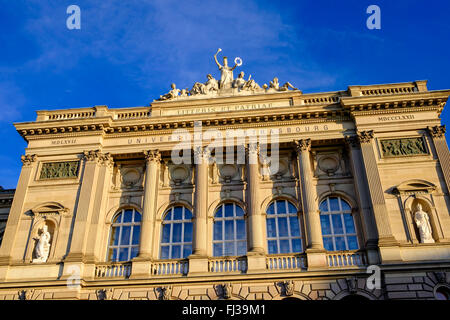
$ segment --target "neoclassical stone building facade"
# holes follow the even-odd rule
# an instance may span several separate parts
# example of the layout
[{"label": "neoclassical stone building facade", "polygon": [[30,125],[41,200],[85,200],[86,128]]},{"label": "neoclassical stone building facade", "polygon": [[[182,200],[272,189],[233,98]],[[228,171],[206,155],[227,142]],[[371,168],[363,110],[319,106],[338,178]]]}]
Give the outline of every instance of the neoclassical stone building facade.
[{"label": "neoclassical stone building facade", "polygon": [[249,299],[280,300],[288,297],[302,299],[437,299],[450,298],[450,156],[439,117],[448,98],[450,90],[428,91],[426,81],[366,86],[351,86],[345,91],[305,94],[289,85],[279,86],[278,79],[263,87],[240,78],[243,82],[221,83],[219,89],[211,76],[206,84],[196,84],[191,92],[180,91],[173,85],[171,91],[146,107],[111,109],[106,106],[52,111],[38,111],[36,121],[15,124],[18,132],[27,142],[21,173],[11,205],[12,191],[0,192],[2,217],[8,218],[0,249],[0,299]]}]

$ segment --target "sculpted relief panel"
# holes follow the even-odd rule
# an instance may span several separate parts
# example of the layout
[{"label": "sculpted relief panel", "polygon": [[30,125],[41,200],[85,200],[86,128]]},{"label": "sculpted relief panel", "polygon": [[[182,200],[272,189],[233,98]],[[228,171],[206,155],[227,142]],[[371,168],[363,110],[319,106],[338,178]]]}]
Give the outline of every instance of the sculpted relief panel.
[{"label": "sculpted relief panel", "polygon": [[78,175],[79,161],[68,161],[64,162],[53,162],[43,163],[40,174],[39,179],[55,179],[72,178],[76,178]]},{"label": "sculpted relief panel", "polygon": [[425,143],[422,137],[418,137],[414,138],[408,138],[396,139],[382,140],[380,141],[382,150],[383,156],[388,157],[404,156],[417,155],[421,155],[428,154],[427,149],[426,151]]}]

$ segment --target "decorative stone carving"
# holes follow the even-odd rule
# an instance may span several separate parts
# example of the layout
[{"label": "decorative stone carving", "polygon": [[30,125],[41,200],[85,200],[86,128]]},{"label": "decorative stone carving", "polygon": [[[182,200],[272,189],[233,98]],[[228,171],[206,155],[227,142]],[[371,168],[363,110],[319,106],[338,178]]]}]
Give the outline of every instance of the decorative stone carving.
[{"label": "decorative stone carving", "polygon": [[148,150],[144,151],[145,158],[147,162],[153,161],[160,162],[161,160],[161,155],[159,151],[160,150]]},{"label": "decorative stone carving", "polygon": [[298,89],[294,87],[291,83],[287,82],[280,87],[278,78],[276,77],[274,77],[272,81],[269,82],[269,91],[288,91],[290,87],[291,88],[294,90],[298,90]]},{"label": "decorative stone carving", "polygon": [[18,292],[18,296],[19,300],[31,300],[32,297],[34,292],[34,289],[30,289],[28,290],[19,290]]},{"label": "decorative stone carving", "polygon": [[394,139],[384,140],[380,141],[382,149],[383,156],[388,157],[403,156],[428,154],[426,150],[424,140],[420,137],[416,138],[410,138]]},{"label": "decorative stone carving", "polygon": [[357,132],[358,139],[360,143],[370,143],[374,137],[374,133],[373,130],[368,130],[370,131],[361,131]]},{"label": "decorative stone carving", "polygon": [[48,231],[48,227],[45,223],[43,227],[42,226],[42,231],[39,237],[33,239],[37,240],[36,246],[34,252],[35,258],[33,258],[32,262],[35,263],[45,263],[47,260],[49,255],[50,249],[50,244],[51,236],[49,232]]},{"label": "decorative stone carving", "polygon": [[55,162],[43,163],[40,174],[39,179],[55,179],[74,178],[78,177],[79,161],[67,161],[65,162]]},{"label": "decorative stone carving", "polygon": [[158,290],[160,293],[159,299],[162,300],[170,300],[171,293],[172,291],[172,287],[170,286],[165,286],[163,287],[159,287]]},{"label": "decorative stone carving", "polygon": [[282,282],[284,289],[284,294],[287,296],[292,296],[294,292],[294,283],[291,279],[290,281],[284,281]]},{"label": "decorative stone carving", "polygon": [[419,204],[417,204],[416,210],[414,214],[414,220],[419,231],[420,239],[420,243],[433,243],[435,242],[432,236],[432,230],[428,214],[424,211],[422,210],[422,206],[419,202]]},{"label": "decorative stone carving", "polygon": [[311,147],[311,139],[307,138],[309,139],[302,139],[294,141],[295,144],[298,152],[300,153],[306,151],[310,151]]},{"label": "decorative stone carving", "polygon": [[101,152],[98,150],[91,150],[89,151],[84,151],[83,156],[84,160],[87,161],[95,161],[99,159]]},{"label": "decorative stone carving", "polygon": [[219,285],[219,286],[221,293],[223,299],[230,299],[231,297],[232,288],[232,284],[230,283],[226,283]]},{"label": "decorative stone carving", "polygon": [[357,285],[358,279],[355,277],[350,277],[352,278],[347,278],[346,280],[349,292],[352,293],[352,294],[357,292]]},{"label": "decorative stone carving", "polygon": [[430,134],[433,138],[441,138],[445,137],[446,128],[445,125],[443,125],[441,126],[427,127],[428,130]]},{"label": "decorative stone carving", "polygon": [[189,169],[184,165],[175,165],[170,168],[169,171],[170,180],[178,186],[179,185],[189,178],[190,174]]},{"label": "decorative stone carving", "polygon": [[96,290],[97,299],[100,300],[111,300],[113,295],[113,289],[111,288],[107,289],[102,289]]},{"label": "decorative stone carving", "polygon": [[129,189],[135,186],[140,182],[142,175],[136,168],[125,168],[121,174],[121,177],[122,183],[125,187],[125,188]]},{"label": "decorative stone carving", "polygon": [[237,175],[238,171],[239,171],[237,166],[233,164],[225,164],[217,166],[219,167],[218,173],[219,171],[219,176],[226,182],[228,183]]},{"label": "decorative stone carving", "polygon": [[24,166],[29,166],[34,162],[37,160],[37,156],[34,154],[31,155],[29,154],[25,155],[23,155],[21,156],[21,160]]}]

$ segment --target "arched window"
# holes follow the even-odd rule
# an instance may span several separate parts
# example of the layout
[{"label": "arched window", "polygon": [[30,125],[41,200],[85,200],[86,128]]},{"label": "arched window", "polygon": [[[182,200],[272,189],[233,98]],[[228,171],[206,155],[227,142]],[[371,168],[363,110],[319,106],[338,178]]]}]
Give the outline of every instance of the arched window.
[{"label": "arched window", "polygon": [[192,214],[190,210],[182,206],[176,206],[167,210],[162,225],[160,256],[161,259],[176,259],[185,258],[192,253],[192,239],[193,235]]},{"label": "arched window", "polygon": [[324,246],[327,251],[351,250],[355,250],[359,248],[353,215],[351,213],[351,207],[346,201],[339,197],[328,197],[322,201],[319,207],[320,211],[320,217]]},{"label": "arched window", "polygon": [[266,222],[267,230],[268,250],[269,254],[287,253],[302,252],[302,244],[299,220],[297,214],[297,210],[295,206],[286,200],[277,200],[270,204],[267,210],[267,217]]},{"label": "arched window", "polygon": [[110,237],[108,252],[108,261],[129,261],[138,255],[139,249],[141,214],[137,211],[133,209],[123,209],[117,213],[113,220]]},{"label": "arched window", "polygon": [[450,290],[447,288],[442,286],[442,287],[437,288],[435,292],[435,296],[436,300],[450,300]]},{"label": "arched window", "polygon": [[234,203],[228,203],[220,205],[215,214],[214,221],[213,244],[213,256],[236,256],[245,255],[247,250],[246,235],[246,230],[244,216],[244,212],[242,208]]}]

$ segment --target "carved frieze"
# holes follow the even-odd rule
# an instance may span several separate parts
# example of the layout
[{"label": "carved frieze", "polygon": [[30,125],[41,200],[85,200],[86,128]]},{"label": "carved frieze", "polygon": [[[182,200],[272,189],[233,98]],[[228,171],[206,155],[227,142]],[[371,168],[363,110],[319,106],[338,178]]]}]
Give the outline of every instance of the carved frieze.
[{"label": "carved frieze", "polygon": [[382,140],[380,141],[382,152],[384,157],[391,157],[404,156],[419,155],[428,154],[427,149],[426,151],[425,143],[422,137],[416,137],[414,138],[408,138],[396,139]]},{"label": "carved frieze", "polygon": [[64,162],[51,162],[43,163],[41,169],[39,178],[40,180],[51,179],[57,179],[74,178],[78,177],[79,161],[66,161]]}]

